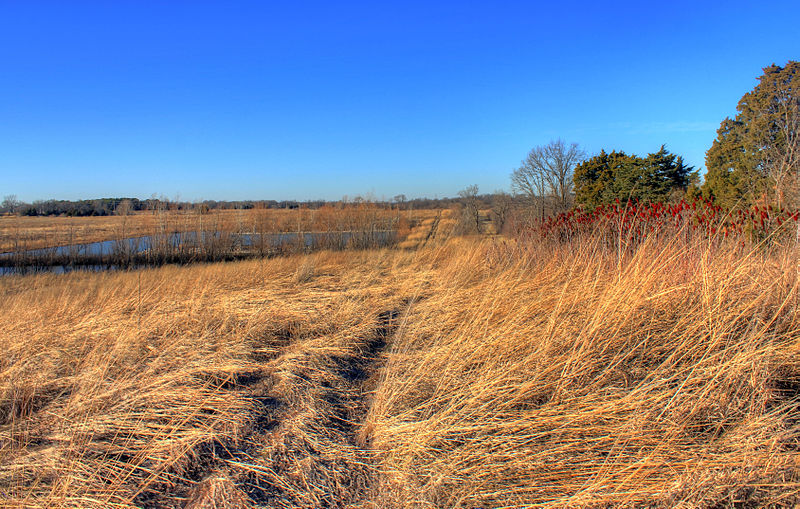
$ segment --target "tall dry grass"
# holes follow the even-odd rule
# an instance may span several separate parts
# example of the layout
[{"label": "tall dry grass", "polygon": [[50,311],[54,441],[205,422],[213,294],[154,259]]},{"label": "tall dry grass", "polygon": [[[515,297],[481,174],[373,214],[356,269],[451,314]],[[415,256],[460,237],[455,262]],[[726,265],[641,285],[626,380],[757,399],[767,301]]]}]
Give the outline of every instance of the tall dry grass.
[{"label": "tall dry grass", "polygon": [[424,298],[415,304],[397,334],[363,433],[371,438],[382,474],[375,488],[374,501],[378,507],[671,507],[795,506],[800,488],[798,472],[800,318],[798,314],[798,250],[794,245],[768,252],[759,246],[747,254],[707,242],[684,243],[679,236],[666,240],[649,239],[630,252],[607,251],[591,239],[569,244],[452,244],[430,258],[434,276]]},{"label": "tall dry grass", "polygon": [[[166,268],[125,273],[13,276],[0,278],[0,347],[5,354],[0,358],[0,507],[181,507],[200,496],[192,490],[213,474],[236,486],[227,499],[257,500],[279,507],[313,507],[347,493],[354,465],[364,462],[353,441],[356,434],[333,424],[365,410],[351,393],[360,385],[346,370],[362,361],[381,326],[380,312],[400,304],[402,283],[395,281],[403,269],[387,251],[351,253],[329,253],[226,264]],[[302,474],[314,466],[314,489]],[[379,271],[392,272],[394,276],[378,277]]]},{"label": "tall dry grass", "polygon": [[651,238],[630,248],[610,250],[588,237],[572,244],[445,238],[430,238],[420,250],[330,252],[253,261],[113,273],[0,277],[0,501],[2,507],[528,507],[793,507],[798,498],[799,379],[798,252],[794,245],[755,246],[749,251],[685,236]]}]

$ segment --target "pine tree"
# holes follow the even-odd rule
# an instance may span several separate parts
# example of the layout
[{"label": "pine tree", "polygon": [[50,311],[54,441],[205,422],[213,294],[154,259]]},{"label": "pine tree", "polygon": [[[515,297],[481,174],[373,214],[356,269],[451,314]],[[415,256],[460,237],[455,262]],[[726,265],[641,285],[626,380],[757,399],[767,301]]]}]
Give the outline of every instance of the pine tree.
[{"label": "pine tree", "polygon": [[577,203],[589,208],[619,200],[623,201],[634,199],[645,202],[668,201],[675,191],[684,193],[689,183],[690,172],[693,168],[685,165],[681,156],[670,153],[663,144],[659,151],[649,154],[644,158],[615,151],[608,153],[604,151],[576,167],[574,175],[574,184]]},{"label": "pine tree", "polygon": [[736,118],[723,120],[717,132],[717,137],[706,154],[706,181],[702,189],[704,196],[714,198],[718,203],[727,206],[755,204],[779,206],[800,204],[798,189],[800,173],[800,89],[800,62],[789,61],[785,67],[774,65],[764,68],[764,72],[755,88],[743,96],[738,104]]}]

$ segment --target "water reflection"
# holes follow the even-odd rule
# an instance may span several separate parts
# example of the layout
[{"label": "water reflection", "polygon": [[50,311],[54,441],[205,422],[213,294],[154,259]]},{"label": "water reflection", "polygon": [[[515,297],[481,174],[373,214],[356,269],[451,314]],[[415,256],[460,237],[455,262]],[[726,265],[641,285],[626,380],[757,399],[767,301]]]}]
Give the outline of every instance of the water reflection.
[{"label": "water reflection", "polygon": [[126,269],[170,263],[184,263],[238,259],[272,255],[284,252],[304,252],[320,249],[333,249],[386,247],[396,243],[396,232],[392,230],[313,232],[258,234],[235,234],[224,232],[189,232],[147,236],[12,252],[0,253],[0,275],[40,272],[63,273],[79,270],[96,271]]}]

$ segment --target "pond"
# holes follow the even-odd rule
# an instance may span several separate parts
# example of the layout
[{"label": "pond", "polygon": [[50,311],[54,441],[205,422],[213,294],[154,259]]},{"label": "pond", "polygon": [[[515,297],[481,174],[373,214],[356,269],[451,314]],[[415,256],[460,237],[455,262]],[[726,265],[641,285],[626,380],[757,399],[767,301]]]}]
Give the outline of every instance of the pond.
[{"label": "pond", "polygon": [[0,275],[40,272],[64,273],[76,270],[98,271],[161,265],[167,263],[185,263],[230,260],[249,258],[295,252],[308,252],[321,249],[331,249],[338,250],[351,248],[387,247],[396,243],[396,232],[392,230],[373,230],[369,231],[346,231],[254,234],[219,232],[189,232],[137,237],[55,247],[0,253]]}]

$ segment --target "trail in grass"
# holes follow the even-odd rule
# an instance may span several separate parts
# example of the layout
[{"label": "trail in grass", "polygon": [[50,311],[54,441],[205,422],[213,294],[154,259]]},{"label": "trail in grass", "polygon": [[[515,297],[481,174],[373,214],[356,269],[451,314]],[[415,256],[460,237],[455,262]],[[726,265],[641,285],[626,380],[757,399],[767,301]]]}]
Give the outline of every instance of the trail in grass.
[{"label": "trail in grass", "polygon": [[437,235],[442,214],[441,211],[438,211],[422,244],[424,246],[435,239]]},{"label": "trail in grass", "polygon": [[[371,457],[365,440],[358,435],[369,408],[374,376],[382,363],[382,354],[395,329],[402,310],[394,309],[380,312],[368,336],[331,345],[313,338],[292,341],[260,372],[241,377],[232,384],[232,390],[246,391],[257,409],[250,426],[236,442],[209,444],[197,458],[192,487],[185,486],[185,502],[183,507],[194,509],[219,507],[232,508],[267,507],[351,507],[365,500],[369,492],[372,476]],[[165,499],[152,500],[152,507],[159,506]]]}]

